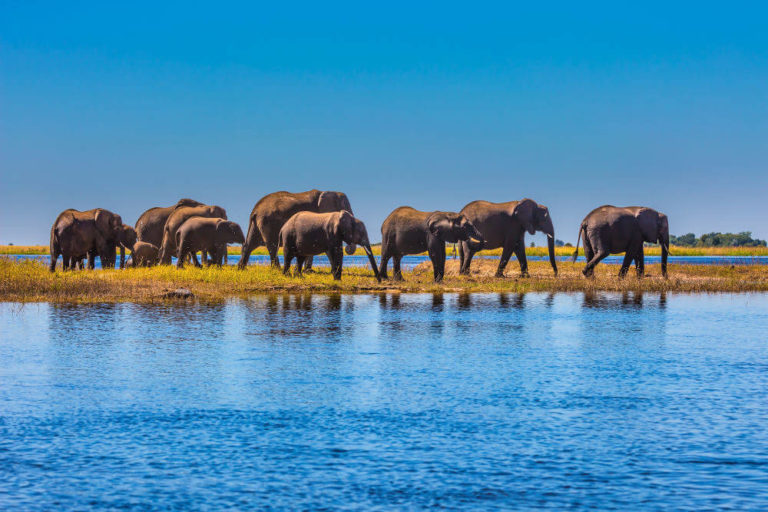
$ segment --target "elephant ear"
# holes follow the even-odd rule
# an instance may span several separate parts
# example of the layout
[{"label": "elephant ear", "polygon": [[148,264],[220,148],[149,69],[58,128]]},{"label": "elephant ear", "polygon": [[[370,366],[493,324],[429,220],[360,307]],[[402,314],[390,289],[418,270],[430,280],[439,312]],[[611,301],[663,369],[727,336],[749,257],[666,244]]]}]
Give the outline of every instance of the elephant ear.
[{"label": "elephant ear", "polygon": [[637,219],[644,241],[650,243],[656,243],[659,236],[659,227],[660,221],[658,212],[649,208],[640,208],[635,215]]},{"label": "elephant ear", "polygon": [[456,241],[454,233],[456,226],[456,219],[453,219],[444,213],[441,212],[432,214],[427,220],[427,226],[431,234],[435,237],[443,241],[450,243],[455,243]]},{"label": "elephant ear", "polygon": [[99,231],[103,236],[108,237],[112,234],[113,228],[112,215],[105,210],[97,209],[94,215],[94,220],[97,227]]},{"label": "elephant ear", "polygon": [[526,231],[531,235],[535,234],[536,230],[534,219],[535,212],[538,205],[533,200],[525,198],[518,203],[513,210],[512,214],[521,224]]},{"label": "elephant ear", "polygon": [[339,195],[339,193],[332,191],[325,191],[320,194],[317,201],[318,212],[323,213],[339,211],[343,209]]}]

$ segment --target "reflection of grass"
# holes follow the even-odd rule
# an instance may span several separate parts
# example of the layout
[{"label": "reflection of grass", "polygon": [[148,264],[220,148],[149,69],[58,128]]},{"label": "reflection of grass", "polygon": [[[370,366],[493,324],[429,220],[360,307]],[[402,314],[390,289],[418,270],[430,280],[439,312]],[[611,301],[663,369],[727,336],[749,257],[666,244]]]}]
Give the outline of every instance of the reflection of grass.
[{"label": "reflection of grass", "polygon": [[[768,256],[768,247],[706,247],[696,248],[672,246],[670,250],[672,256]],[[49,246],[14,246],[0,245],[0,254],[18,254],[45,255],[49,254]],[[526,247],[527,256],[537,256],[546,257],[548,253],[546,247]],[[572,256],[574,247],[556,247],[557,256]],[[661,254],[660,247],[645,247],[645,254],[651,256],[657,256]],[[502,249],[480,251],[479,255],[501,256]],[[268,253],[265,247],[261,246],[253,251],[252,255],[267,255]],[[240,255],[240,246],[230,246],[227,251],[231,255]],[[381,246],[377,244],[372,247],[374,255],[380,255]],[[364,251],[358,247],[356,255],[365,255]],[[449,245],[447,251],[450,256],[453,251],[453,247]],[[583,249],[579,248],[579,254],[583,256]]]},{"label": "reflection of grass", "polygon": [[190,267],[180,270],[169,266],[140,269],[57,272],[51,273],[40,262],[0,259],[0,301],[64,301],[87,302],[118,301],[158,301],[166,291],[181,287],[188,288],[200,299],[208,300],[259,293],[310,292],[372,293],[379,292],[503,292],[555,291],[578,292],[607,291],[646,291],[715,292],[768,291],[768,266],[671,266],[669,280],[661,279],[658,265],[647,265],[648,277],[639,281],[632,273],[622,281],[617,278],[618,267],[614,265],[598,265],[594,280],[585,279],[580,273],[583,263],[560,264],[560,275],[555,279],[547,262],[531,262],[531,278],[519,279],[517,263],[511,262],[507,270],[507,278],[499,279],[491,277],[497,264],[495,260],[479,260],[473,263],[473,276],[456,276],[457,263],[454,259],[447,262],[447,277],[441,285],[432,282],[430,264],[426,263],[405,274],[405,282],[375,282],[369,269],[345,267],[342,282],[333,281],[326,268],[300,278],[285,276],[279,271],[263,265],[252,265],[243,272],[234,267],[198,269]]}]

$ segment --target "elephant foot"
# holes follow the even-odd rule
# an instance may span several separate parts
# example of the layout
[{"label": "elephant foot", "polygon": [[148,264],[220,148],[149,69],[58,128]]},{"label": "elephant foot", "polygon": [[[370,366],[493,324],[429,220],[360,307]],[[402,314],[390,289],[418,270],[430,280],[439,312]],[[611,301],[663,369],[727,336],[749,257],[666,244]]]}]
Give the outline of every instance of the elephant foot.
[{"label": "elephant foot", "polygon": [[519,278],[530,278],[530,274],[526,271],[524,271],[520,273]]},{"label": "elephant foot", "polygon": [[399,282],[405,281],[404,280],[402,276],[403,275],[394,275],[393,280]]}]

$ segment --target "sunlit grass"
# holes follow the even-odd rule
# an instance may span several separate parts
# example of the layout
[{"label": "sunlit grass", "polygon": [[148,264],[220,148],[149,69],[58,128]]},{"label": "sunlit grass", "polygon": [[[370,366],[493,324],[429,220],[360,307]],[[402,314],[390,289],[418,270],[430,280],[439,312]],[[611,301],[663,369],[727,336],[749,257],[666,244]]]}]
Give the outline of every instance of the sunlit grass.
[{"label": "sunlit grass", "polygon": [[334,281],[327,269],[319,269],[302,277],[284,276],[281,271],[265,265],[251,265],[243,272],[232,266],[199,269],[189,266],[181,271],[172,266],[119,270],[73,271],[52,273],[40,262],[0,258],[0,301],[66,301],[89,302],[114,301],[163,301],[163,294],[177,288],[188,288],[200,299],[220,299],[257,293],[286,292],[331,292],[354,293],[381,292],[472,292],[585,291],[647,291],[718,292],[768,291],[768,265],[731,266],[679,265],[670,267],[670,279],[661,279],[659,265],[648,265],[646,279],[637,279],[632,271],[623,281],[617,278],[618,266],[602,264],[597,267],[595,279],[585,279],[580,273],[583,263],[562,263],[559,277],[554,277],[547,262],[530,262],[530,278],[518,278],[519,268],[516,262],[510,262],[504,279],[493,278],[497,260],[478,260],[473,263],[473,275],[456,276],[457,260],[448,260],[446,278],[440,285],[432,282],[431,266],[428,262],[405,274],[403,282],[386,281],[377,284],[370,269],[349,267],[344,269],[342,281]]},{"label": "sunlit grass", "polygon": [[[698,248],[670,246],[670,255],[675,256],[768,256],[768,247],[704,247]],[[0,254],[46,255],[50,252],[49,247],[44,245],[22,246],[16,246],[0,245]],[[546,247],[538,246],[536,247],[526,247],[526,256],[536,256],[545,257],[549,255]],[[572,256],[574,247],[556,247],[555,251],[557,256]],[[645,254],[651,256],[657,256],[661,254],[661,247],[645,247]],[[480,251],[479,255],[500,256],[503,249]],[[240,255],[240,246],[228,246],[228,255]],[[253,250],[252,255],[267,255],[268,251],[262,246]],[[372,246],[372,252],[376,255],[380,255],[381,248],[379,244]],[[365,255],[363,249],[358,247],[355,255]],[[449,256],[453,251],[453,246],[448,246]],[[579,254],[583,256],[583,249],[579,248]],[[283,254],[281,249],[278,254]]]}]

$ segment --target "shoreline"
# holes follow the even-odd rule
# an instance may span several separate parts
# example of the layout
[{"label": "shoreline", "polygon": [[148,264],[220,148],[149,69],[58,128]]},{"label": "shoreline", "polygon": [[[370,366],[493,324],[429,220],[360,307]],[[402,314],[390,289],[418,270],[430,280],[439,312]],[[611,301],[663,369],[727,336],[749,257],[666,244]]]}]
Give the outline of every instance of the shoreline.
[{"label": "shoreline", "polygon": [[554,277],[548,262],[529,262],[530,277],[521,279],[516,261],[510,261],[504,278],[493,278],[498,262],[492,259],[473,261],[471,276],[457,276],[458,262],[453,260],[446,261],[446,277],[442,283],[433,283],[431,265],[428,261],[405,273],[403,282],[387,280],[377,283],[369,269],[349,267],[344,269],[341,281],[334,281],[327,269],[319,269],[302,277],[284,276],[281,271],[265,265],[251,265],[243,272],[233,266],[197,269],[189,267],[179,271],[173,266],[119,270],[51,272],[41,263],[0,258],[0,302],[64,302],[83,303],[106,302],[160,302],[183,299],[166,297],[180,287],[189,290],[196,300],[211,301],[260,294],[334,293],[351,294],[404,293],[495,293],[558,292],[632,292],[729,293],[768,292],[768,265],[733,266],[723,265],[679,265],[669,267],[669,280],[661,278],[659,264],[646,265],[646,277],[638,280],[632,267],[626,279],[618,279],[616,265],[598,265],[594,279],[586,279],[580,273],[584,263],[564,263],[559,266],[559,276]]}]

